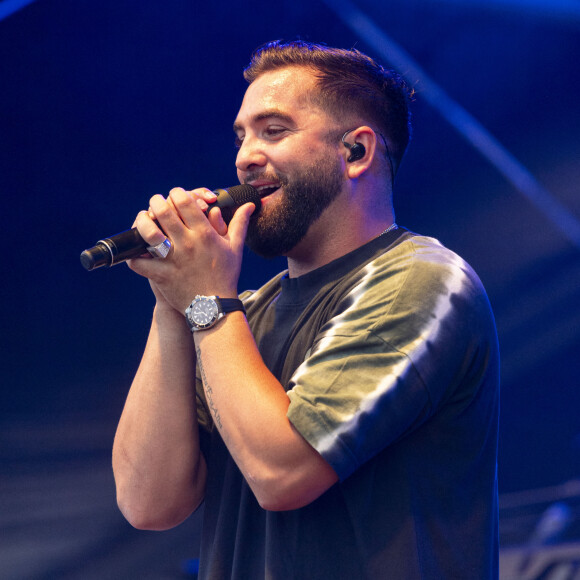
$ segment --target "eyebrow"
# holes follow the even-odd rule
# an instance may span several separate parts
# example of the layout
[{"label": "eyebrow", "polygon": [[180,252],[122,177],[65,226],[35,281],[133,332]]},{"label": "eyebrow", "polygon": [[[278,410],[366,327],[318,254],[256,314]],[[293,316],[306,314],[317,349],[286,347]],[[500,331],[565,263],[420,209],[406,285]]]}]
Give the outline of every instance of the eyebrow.
[{"label": "eyebrow", "polygon": [[[256,115],[251,119],[251,122],[254,123],[272,119],[277,119],[290,124],[295,124],[293,118],[289,115],[277,109],[273,109],[271,110],[267,110]],[[235,122],[233,126],[233,131],[235,132],[244,131],[241,125]]]}]

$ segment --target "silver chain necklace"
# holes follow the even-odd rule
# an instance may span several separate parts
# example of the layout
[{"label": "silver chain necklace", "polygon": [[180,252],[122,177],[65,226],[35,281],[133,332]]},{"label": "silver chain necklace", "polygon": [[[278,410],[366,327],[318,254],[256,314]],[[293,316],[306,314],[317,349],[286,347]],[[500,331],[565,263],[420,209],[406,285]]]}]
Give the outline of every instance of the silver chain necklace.
[{"label": "silver chain necklace", "polygon": [[395,223],[394,223],[389,226],[389,227],[379,234],[378,238],[379,237],[393,230],[394,230],[398,229],[398,225]]}]

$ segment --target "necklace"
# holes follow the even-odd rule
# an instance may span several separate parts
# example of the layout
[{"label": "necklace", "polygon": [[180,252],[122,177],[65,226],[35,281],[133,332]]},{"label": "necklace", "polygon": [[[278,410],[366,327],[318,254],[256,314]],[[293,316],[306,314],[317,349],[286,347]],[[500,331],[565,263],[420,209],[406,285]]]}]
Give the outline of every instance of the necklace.
[{"label": "necklace", "polygon": [[398,225],[395,223],[393,223],[378,236],[379,237],[393,230],[394,230],[398,229]]}]

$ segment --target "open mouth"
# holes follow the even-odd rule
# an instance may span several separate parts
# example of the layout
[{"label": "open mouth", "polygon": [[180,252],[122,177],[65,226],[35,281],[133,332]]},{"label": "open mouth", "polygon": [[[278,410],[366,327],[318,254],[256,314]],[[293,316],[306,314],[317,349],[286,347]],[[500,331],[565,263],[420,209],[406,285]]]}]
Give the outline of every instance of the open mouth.
[{"label": "open mouth", "polygon": [[261,198],[264,198],[272,194],[277,191],[280,187],[280,184],[274,184],[272,185],[266,185],[258,187],[257,189],[259,193]]}]

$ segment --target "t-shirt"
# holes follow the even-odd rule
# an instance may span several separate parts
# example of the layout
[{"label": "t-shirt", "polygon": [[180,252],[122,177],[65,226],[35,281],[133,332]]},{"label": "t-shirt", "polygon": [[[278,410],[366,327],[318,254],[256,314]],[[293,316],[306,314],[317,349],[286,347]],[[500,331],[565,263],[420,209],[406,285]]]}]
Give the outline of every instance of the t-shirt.
[{"label": "t-shirt", "polygon": [[261,509],[211,421],[198,380],[199,418],[208,470],[202,538],[200,579],[379,579],[460,579],[497,578],[498,551],[496,462],[499,396],[499,361],[496,330],[489,302],[479,279],[467,263],[437,241],[399,228],[316,270],[295,279],[283,272],[256,291],[243,294],[248,320],[265,363],[285,387],[291,402],[287,418],[336,471],[340,480],[311,504],[297,510],[271,512]]}]

